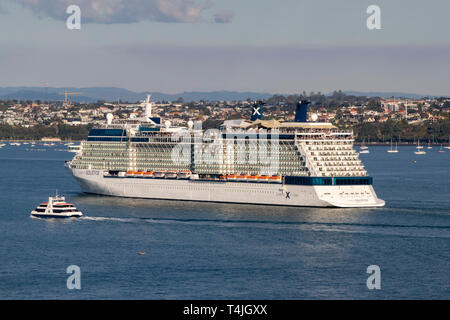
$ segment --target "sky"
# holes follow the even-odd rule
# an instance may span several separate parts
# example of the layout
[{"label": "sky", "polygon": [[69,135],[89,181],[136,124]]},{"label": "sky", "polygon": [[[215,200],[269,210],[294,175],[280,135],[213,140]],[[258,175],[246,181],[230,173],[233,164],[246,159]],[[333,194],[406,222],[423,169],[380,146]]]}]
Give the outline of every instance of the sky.
[{"label": "sky", "polygon": [[[231,90],[277,93],[321,92],[325,93],[339,89],[346,90],[400,92],[450,96],[450,18],[450,0],[414,0],[0,0],[0,86],[33,86],[72,87],[115,86],[135,91],[169,92]],[[77,4],[81,10],[81,30],[69,30],[66,25],[68,5]],[[381,30],[368,30],[366,23],[368,18],[367,7],[376,4],[381,10]]]}]

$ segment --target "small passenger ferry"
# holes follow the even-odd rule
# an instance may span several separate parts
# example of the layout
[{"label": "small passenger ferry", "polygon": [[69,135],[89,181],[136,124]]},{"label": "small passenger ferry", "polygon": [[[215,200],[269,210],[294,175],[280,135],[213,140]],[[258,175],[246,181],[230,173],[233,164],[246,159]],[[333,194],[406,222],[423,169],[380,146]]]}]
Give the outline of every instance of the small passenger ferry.
[{"label": "small passenger ferry", "polygon": [[49,197],[48,202],[41,203],[38,207],[31,212],[31,216],[41,218],[62,218],[81,217],[82,213],[72,204],[66,202],[64,196],[60,196],[57,194],[53,197]]}]

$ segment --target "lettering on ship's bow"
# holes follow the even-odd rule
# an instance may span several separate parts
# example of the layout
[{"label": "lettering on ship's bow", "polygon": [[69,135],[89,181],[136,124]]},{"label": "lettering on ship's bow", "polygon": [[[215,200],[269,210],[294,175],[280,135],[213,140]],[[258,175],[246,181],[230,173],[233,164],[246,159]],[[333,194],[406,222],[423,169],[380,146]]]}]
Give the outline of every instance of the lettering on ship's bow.
[{"label": "lettering on ship's bow", "polygon": [[98,170],[87,170],[86,173],[86,175],[99,175],[100,171]]}]

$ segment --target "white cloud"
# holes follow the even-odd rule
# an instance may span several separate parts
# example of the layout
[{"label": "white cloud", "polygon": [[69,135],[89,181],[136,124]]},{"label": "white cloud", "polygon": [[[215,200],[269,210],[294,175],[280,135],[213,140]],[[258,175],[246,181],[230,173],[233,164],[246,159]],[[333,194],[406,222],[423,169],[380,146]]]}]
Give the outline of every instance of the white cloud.
[{"label": "white cloud", "polygon": [[[194,23],[203,21],[202,13],[213,6],[212,0],[57,0],[16,0],[21,5],[32,10],[32,12],[39,16],[46,16],[61,20],[67,19],[66,8],[70,5],[77,5],[81,8],[82,16],[82,21],[86,23],[112,24],[119,23],[130,23],[148,20],[149,21],[165,22]],[[219,19],[215,18],[215,22],[230,22],[235,14],[228,12],[228,16]],[[222,16],[219,11],[216,15]]]}]

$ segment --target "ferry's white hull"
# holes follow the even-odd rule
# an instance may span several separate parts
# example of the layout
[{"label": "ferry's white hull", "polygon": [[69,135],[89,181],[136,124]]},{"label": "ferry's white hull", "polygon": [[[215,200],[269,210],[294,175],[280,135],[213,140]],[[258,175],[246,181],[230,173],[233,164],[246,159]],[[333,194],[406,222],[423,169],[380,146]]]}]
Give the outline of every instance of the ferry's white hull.
[{"label": "ferry's white hull", "polygon": [[270,183],[262,182],[258,183],[240,182],[209,181],[199,180],[137,178],[117,177],[104,177],[102,170],[69,169],[81,186],[84,192],[96,194],[123,197],[180,200],[236,203],[295,206],[328,207],[375,207],[384,206],[385,202],[377,197],[371,185],[338,186],[315,186],[293,185],[283,185],[279,183]]},{"label": "ferry's white hull", "polygon": [[38,212],[34,210],[31,212],[31,216],[39,218],[61,218],[66,219],[64,218],[81,217],[83,213],[79,212],[61,213],[52,213]]}]

